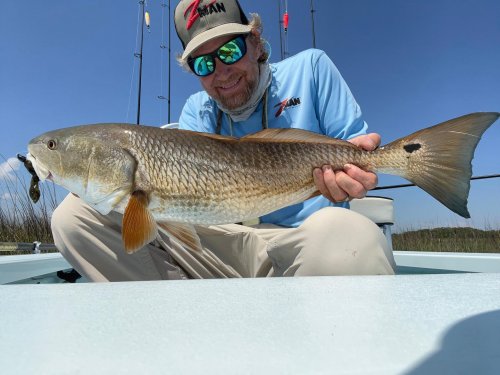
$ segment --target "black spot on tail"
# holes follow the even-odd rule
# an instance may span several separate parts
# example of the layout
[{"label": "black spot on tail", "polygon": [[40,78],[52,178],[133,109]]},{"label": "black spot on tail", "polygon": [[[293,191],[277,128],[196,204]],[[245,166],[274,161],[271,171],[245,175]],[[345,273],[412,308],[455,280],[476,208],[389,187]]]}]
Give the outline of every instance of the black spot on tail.
[{"label": "black spot on tail", "polygon": [[421,148],[421,144],[415,143],[413,144],[408,144],[403,146],[404,149],[409,153],[411,153],[420,149]]}]

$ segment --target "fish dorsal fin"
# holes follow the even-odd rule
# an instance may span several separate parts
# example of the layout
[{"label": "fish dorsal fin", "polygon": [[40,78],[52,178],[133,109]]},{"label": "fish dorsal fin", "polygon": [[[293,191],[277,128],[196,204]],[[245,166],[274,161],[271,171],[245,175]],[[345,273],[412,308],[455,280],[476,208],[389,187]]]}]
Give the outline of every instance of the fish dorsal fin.
[{"label": "fish dorsal fin", "polygon": [[157,225],[172,239],[177,242],[184,247],[188,249],[197,252],[202,252],[202,247],[200,239],[193,226],[193,225],[183,223],[173,222],[167,221],[169,222],[161,222]]},{"label": "fish dorsal fin", "polygon": [[344,143],[345,141],[329,137],[324,135],[301,129],[287,128],[274,128],[270,129],[266,129],[246,136],[240,139],[243,142],[249,141],[272,142],[288,142],[295,143],[299,142],[308,143],[328,143],[337,144],[340,142]]},{"label": "fish dorsal fin", "polygon": [[122,224],[122,238],[126,252],[129,253],[133,253],[156,238],[158,231],[157,225],[149,209],[148,208],[149,200],[145,192],[140,190],[134,192],[130,198],[124,213]]},{"label": "fish dorsal fin", "polygon": [[233,142],[237,142],[238,138],[230,136],[221,135],[212,133],[198,132],[193,131],[189,130],[177,129],[172,129],[168,131],[175,131],[179,133],[184,133],[188,135],[189,137],[193,137],[193,135],[196,135],[220,141],[232,143]]}]

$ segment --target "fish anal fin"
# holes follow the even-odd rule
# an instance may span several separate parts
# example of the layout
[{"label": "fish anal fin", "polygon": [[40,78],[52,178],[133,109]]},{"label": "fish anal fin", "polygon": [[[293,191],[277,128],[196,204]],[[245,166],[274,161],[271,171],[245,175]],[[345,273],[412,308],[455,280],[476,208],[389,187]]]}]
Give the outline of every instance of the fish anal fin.
[{"label": "fish anal fin", "polygon": [[122,224],[122,238],[125,249],[127,253],[133,253],[156,238],[158,231],[157,225],[148,207],[149,201],[147,194],[143,191],[139,190],[134,192],[131,196],[124,212]]},{"label": "fish anal fin", "polygon": [[190,250],[197,252],[202,252],[202,246],[198,235],[193,225],[189,224],[176,222],[167,221],[165,222],[159,222],[158,225],[170,238],[177,242],[184,247]]}]

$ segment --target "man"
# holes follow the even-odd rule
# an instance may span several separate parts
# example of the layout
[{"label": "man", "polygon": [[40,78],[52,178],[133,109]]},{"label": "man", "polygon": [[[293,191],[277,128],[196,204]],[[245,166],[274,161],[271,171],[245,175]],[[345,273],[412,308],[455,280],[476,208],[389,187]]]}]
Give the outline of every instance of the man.
[{"label": "man", "polygon": [[[345,208],[349,199],[362,197],[378,183],[376,175],[362,170],[353,165],[346,165],[343,171],[333,171],[329,165],[313,170],[314,181],[322,195],[300,204],[285,208],[261,217],[257,226],[233,224],[196,228],[203,248],[201,254],[189,251],[170,239],[162,232],[157,241],[129,256],[123,251],[121,239],[121,215],[114,212],[106,216],[100,215],[76,197],[69,195],[53,214],[52,225],[56,245],[73,266],[90,280],[101,281],[195,278],[366,274],[393,274],[394,260],[390,249],[379,228],[370,220]],[[254,13],[250,22],[236,0],[208,1],[181,0],[175,11],[175,26],[184,50],[178,61],[199,78],[204,90],[189,98],[179,119],[180,128],[240,137],[267,128],[301,128],[339,138],[344,138],[368,150],[376,149],[380,142],[378,134],[365,134],[367,128],[357,104],[342,77],[323,51],[309,50],[270,66],[261,36],[261,18]]]}]

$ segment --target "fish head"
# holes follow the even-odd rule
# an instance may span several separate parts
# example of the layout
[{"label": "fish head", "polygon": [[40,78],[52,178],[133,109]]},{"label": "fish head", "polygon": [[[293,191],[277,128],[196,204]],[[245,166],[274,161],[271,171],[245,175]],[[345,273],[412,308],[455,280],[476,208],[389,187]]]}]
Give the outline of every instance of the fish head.
[{"label": "fish head", "polygon": [[78,196],[102,214],[107,214],[131,193],[137,163],[133,156],[126,150],[120,140],[120,134],[106,129],[106,125],[88,125],[51,131],[34,138],[28,144],[28,158],[31,162],[40,180],[49,180],[63,187]]}]

